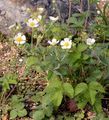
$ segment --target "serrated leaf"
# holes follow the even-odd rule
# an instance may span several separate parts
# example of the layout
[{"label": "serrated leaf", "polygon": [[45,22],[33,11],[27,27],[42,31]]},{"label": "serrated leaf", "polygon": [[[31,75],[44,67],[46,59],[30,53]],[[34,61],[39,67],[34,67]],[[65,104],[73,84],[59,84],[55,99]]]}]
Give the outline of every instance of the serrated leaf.
[{"label": "serrated leaf", "polygon": [[79,109],[83,109],[86,105],[87,104],[87,100],[85,98],[83,102],[83,100],[80,100],[78,103],[78,107]]},{"label": "serrated leaf", "polygon": [[17,78],[16,74],[12,73],[14,74],[8,74],[4,76],[0,79],[0,81],[3,87],[3,90],[6,91],[10,89],[10,84],[17,84]]},{"label": "serrated leaf", "polygon": [[90,97],[91,101],[91,104],[94,105],[96,98],[96,94],[98,93],[94,90],[89,90]]},{"label": "serrated leaf", "polygon": [[102,93],[106,92],[105,91],[102,85],[99,83],[95,81],[93,81],[89,83],[89,89],[96,90]]},{"label": "serrated leaf", "polygon": [[14,110],[10,111],[10,119],[15,119],[17,116],[17,112],[14,108]]},{"label": "serrated leaf", "polygon": [[32,66],[32,65],[36,64],[38,60],[35,56],[30,56],[32,57],[28,57],[26,61],[26,66],[27,68]]},{"label": "serrated leaf", "polygon": [[48,106],[50,107],[46,107],[45,112],[46,116],[49,117],[52,115],[53,110],[52,106]]},{"label": "serrated leaf", "polygon": [[87,90],[88,88],[87,84],[85,83],[81,83],[77,85],[75,89],[75,96]]},{"label": "serrated leaf", "polygon": [[89,57],[89,55],[85,54],[83,56],[83,60],[87,60]]},{"label": "serrated leaf", "polygon": [[9,84],[17,84],[17,80],[15,79],[10,79],[8,80]]},{"label": "serrated leaf", "polygon": [[96,80],[98,79],[102,79],[101,78],[103,74],[99,69],[94,69],[96,70],[92,71],[89,78],[91,78],[91,77]]},{"label": "serrated leaf", "polygon": [[74,52],[70,54],[69,55],[69,59],[68,57],[69,61],[69,65],[70,63],[71,65],[75,63],[75,62],[81,58],[81,53],[77,51]]},{"label": "serrated leaf", "polygon": [[98,98],[95,102],[94,106],[97,112],[97,113],[101,113],[102,111],[102,109],[101,98]]},{"label": "serrated leaf", "polygon": [[53,103],[55,107],[59,107],[61,104],[63,97],[62,91],[58,90],[60,91],[56,91],[52,97],[52,103]]},{"label": "serrated leaf", "polygon": [[18,115],[19,117],[23,117],[27,115],[27,113],[26,109],[23,109],[18,111]]},{"label": "serrated leaf", "polygon": [[16,105],[12,107],[14,107],[18,110],[20,110],[24,108],[24,103],[19,102],[15,104]]},{"label": "serrated leaf", "polygon": [[61,84],[62,86],[62,83],[58,77],[54,75],[53,75],[51,80],[49,80],[49,85],[45,88],[45,92],[49,93],[50,92],[55,90],[53,89],[62,89]]},{"label": "serrated leaf", "polygon": [[53,72],[49,70],[48,73],[47,77],[49,81],[51,79],[52,79]]},{"label": "serrated leaf", "polygon": [[15,74],[9,74],[7,78],[8,79],[8,83],[11,84],[17,84],[17,75]]},{"label": "serrated leaf", "polygon": [[36,120],[44,120],[42,119],[46,116],[45,115],[43,111],[44,110],[40,110],[36,111],[33,115],[33,119]]},{"label": "serrated leaf", "polygon": [[80,44],[78,44],[77,50],[80,52],[82,52],[86,50],[88,46],[86,44],[82,43]]},{"label": "serrated leaf", "polygon": [[69,83],[64,83],[63,86],[65,96],[66,94],[69,98],[73,98],[74,94],[74,90],[71,84]]}]

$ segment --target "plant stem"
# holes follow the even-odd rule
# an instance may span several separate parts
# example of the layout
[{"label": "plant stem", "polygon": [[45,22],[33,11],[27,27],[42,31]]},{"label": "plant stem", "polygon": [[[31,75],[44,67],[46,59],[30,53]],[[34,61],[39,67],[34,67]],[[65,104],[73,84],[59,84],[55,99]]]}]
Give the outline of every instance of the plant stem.
[{"label": "plant stem", "polygon": [[85,28],[86,29],[88,21],[90,10],[90,4],[89,0],[87,0],[88,4],[87,2],[88,6],[87,13],[85,21],[85,26],[84,24]]},{"label": "plant stem", "polygon": [[5,99],[5,101],[8,99],[15,89],[16,88],[16,84],[11,90]]},{"label": "plant stem", "polygon": [[58,15],[60,20],[61,20],[61,14],[57,4],[57,0],[56,0],[55,4]]},{"label": "plant stem", "polygon": [[38,45],[38,34],[36,32],[36,40],[37,38],[36,43],[36,49]]},{"label": "plant stem", "polygon": [[2,103],[4,96],[4,91],[1,96],[0,102],[2,105]]},{"label": "plant stem", "polygon": [[33,29],[32,27],[32,31],[31,40],[31,50],[33,47]]},{"label": "plant stem", "polygon": [[[71,16],[71,14],[72,2],[71,0],[68,0],[69,5],[69,9],[68,20],[69,20],[69,19]],[[69,21],[68,22],[68,26],[69,25]]]},{"label": "plant stem", "polygon": [[[106,14],[105,12],[107,11],[105,11],[106,8],[104,8],[103,13],[100,7],[99,7],[99,5],[97,4],[96,5],[99,11],[100,11],[100,15],[104,21],[105,25],[108,25],[108,23],[107,23],[107,19],[105,15]],[[106,7],[106,6],[105,7]]]},{"label": "plant stem", "polygon": [[65,50],[65,53],[62,58],[61,61],[63,61],[68,54],[68,52],[69,51]]},{"label": "plant stem", "polygon": [[51,23],[47,29],[46,29],[44,33],[43,31],[42,38],[44,37],[44,36],[52,26],[54,23],[55,22],[51,22]]}]

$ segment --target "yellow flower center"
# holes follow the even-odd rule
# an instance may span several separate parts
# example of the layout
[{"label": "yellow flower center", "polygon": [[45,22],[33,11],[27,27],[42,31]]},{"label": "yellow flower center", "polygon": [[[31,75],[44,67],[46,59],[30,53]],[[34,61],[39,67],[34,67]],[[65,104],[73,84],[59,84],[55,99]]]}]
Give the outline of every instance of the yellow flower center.
[{"label": "yellow flower center", "polygon": [[31,27],[34,27],[35,25],[34,21],[33,23],[32,21],[30,24]]},{"label": "yellow flower center", "polygon": [[20,43],[22,40],[22,39],[23,38],[19,37],[15,40]]},{"label": "yellow flower center", "polygon": [[64,45],[66,47],[68,47],[69,46],[69,42],[65,42]]}]

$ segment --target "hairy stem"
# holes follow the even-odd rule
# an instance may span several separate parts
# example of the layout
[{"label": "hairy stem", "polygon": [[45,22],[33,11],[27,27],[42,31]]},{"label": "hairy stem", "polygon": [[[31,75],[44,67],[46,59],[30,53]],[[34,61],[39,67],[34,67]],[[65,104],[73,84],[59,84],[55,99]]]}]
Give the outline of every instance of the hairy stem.
[{"label": "hairy stem", "polygon": [[[68,0],[69,6],[69,10],[68,19],[68,21],[71,16],[72,3],[72,1],[70,0]],[[68,24],[69,26],[69,21]]]}]

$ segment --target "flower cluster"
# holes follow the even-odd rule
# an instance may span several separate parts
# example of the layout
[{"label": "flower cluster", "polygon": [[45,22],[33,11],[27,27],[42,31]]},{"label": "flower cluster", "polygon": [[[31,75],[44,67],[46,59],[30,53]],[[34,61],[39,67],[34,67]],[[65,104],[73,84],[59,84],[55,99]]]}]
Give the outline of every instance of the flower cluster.
[{"label": "flower cluster", "polygon": [[[65,39],[61,41],[60,44],[62,49],[70,49],[72,45],[72,41],[68,38],[63,38]],[[53,38],[51,41],[48,41],[49,44],[53,46],[59,43],[59,40],[57,40]]]},{"label": "flower cluster", "polygon": [[[40,14],[37,18],[37,19],[30,18],[27,23],[27,26],[31,28],[35,28],[39,26],[39,23],[42,18],[42,16]],[[18,33],[14,38],[14,43],[18,45],[23,44],[26,42],[26,36],[21,33]]]},{"label": "flower cluster", "polygon": [[95,39],[91,38],[89,38],[86,40],[86,44],[90,46],[94,44],[95,43]]},{"label": "flower cluster", "polygon": [[[63,38],[65,39],[61,41],[60,44],[62,49],[70,49],[72,46],[72,40],[69,38]],[[95,43],[95,39],[91,38],[89,38],[86,40],[86,44],[90,46],[94,44]],[[50,41],[49,39],[48,43],[53,46],[59,43],[59,40],[57,40],[54,38]]]},{"label": "flower cluster", "polygon": [[[69,38],[65,38],[60,42],[60,44],[59,41],[60,40],[56,40],[54,37],[51,41],[49,39],[48,43],[52,46],[56,46],[54,45],[58,44],[59,42],[60,45],[62,49],[70,49],[72,46],[72,40]],[[26,23],[28,27],[33,28],[31,29],[36,28],[38,27],[40,22],[42,18],[42,17],[40,14],[39,17],[38,15],[36,19],[32,18],[28,19],[27,23]],[[26,36],[24,34],[20,33],[18,33],[14,38],[14,43],[18,45],[23,44],[26,42]],[[89,38],[86,40],[86,44],[90,46],[94,44],[95,43],[95,39],[91,38]],[[54,17],[50,16],[49,19],[54,22],[55,22],[59,19],[58,15],[57,17]]]}]

